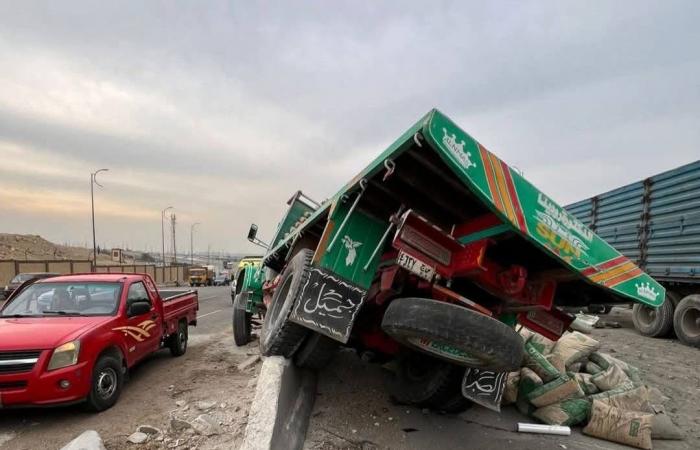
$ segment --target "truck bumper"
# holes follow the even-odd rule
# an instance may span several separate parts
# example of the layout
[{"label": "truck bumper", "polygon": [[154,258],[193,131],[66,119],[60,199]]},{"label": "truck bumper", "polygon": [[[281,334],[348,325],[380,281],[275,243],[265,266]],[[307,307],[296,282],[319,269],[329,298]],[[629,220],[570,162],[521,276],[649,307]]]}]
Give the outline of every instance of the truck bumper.
[{"label": "truck bumper", "polygon": [[28,406],[47,406],[78,402],[86,398],[90,391],[91,369],[86,362],[81,362],[73,366],[50,371],[44,371],[50,352],[45,351],[31,372],[4,374],[0,374],[0,408]]}]

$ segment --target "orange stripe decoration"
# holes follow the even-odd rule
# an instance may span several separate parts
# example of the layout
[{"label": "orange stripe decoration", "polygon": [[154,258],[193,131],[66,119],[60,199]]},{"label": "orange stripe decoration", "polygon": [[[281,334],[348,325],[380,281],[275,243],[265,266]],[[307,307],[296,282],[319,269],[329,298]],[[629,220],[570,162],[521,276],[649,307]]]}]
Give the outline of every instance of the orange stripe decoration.
[{"label": "orange stripe decoration", "polygon": [[607,271],[599,273],[590,277],[591,280],[597,282],[603,282],[616,276],[633,269],[637,267],[634,263],[628,261]]},{"label": "orange stripe decoration", "polygon": [[493,167],[499,194],[501,195],[505,208],[505,212],[511,222],[517,223],[514,209],[506,186],[505,179],[500,162],[493,154],[489,153],[489,157],[491,158],[491,163]]},{"label": "orange stripe decoration", "polygon": [[506,183],[511,202],[515,212],[516,222],[520,230],[527,233],[527,229],[525,220],[512,177],[509,167],[502,161],[500,161],[501,167],[505,176]]},{"label": "orange stripe decoration", "polygon": [[484,164],[484,170],[486,177],[491,196],[493,199],[496,206],[500,211],[505,212],[500,196],[497,189],[496,183],[494,177],[493,168],[489,156],[489,152],[482,145],[477,143],[478,148],[480,152],[481,158]]},{"label": "orange stripe decoration", "polygon": [[637,267],[616,277],[606,280],[604,283],[605,286],[611,288],[615,286],[638,276],[642,274],[642,270]]}]

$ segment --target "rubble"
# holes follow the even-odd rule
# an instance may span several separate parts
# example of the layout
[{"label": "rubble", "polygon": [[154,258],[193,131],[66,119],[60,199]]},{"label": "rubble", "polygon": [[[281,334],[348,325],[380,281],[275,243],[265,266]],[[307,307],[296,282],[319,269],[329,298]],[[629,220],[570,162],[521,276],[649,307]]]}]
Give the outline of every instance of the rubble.
[{"label": "rubble", "polygon": [[238,371],[243,371],[254,365],[259,361],[261,360],[261,358],[260,354],[256,354],[249,357],[240,363],[239,363],[237,367]]},{"label": "rubble", "polygon": [[133,433],[127,438],[128,443],[129,442],[135,444],[140,444],[144,443],[149,439],[149,435],[143,432],[138,431]]},{"label": "rubble", "polygon": [[106,450],[101,437],[95,430],[89,430],[84,432],[64,446],[59,450]]},{"label": "rubble", "polygon": [[202,414],[195,419],[192,423],[193,430],[200,434],[206,436],[221,434],[221,430],[220,425],[211,415],[206,414]]},{"label": "rubble", "polygon": [[214,401],[202,400],[203,401],[198,401],[195,403],[195,407],[197,410],[206,412],[216,407],[217,403],[218,402]]},{"label": "rubble", "polygon": [[162,431],[158,428],[154,427],[150,425],[140,425],[137,429],[138,432],[144,433],[148,435],[157,435],[162,434]]}]

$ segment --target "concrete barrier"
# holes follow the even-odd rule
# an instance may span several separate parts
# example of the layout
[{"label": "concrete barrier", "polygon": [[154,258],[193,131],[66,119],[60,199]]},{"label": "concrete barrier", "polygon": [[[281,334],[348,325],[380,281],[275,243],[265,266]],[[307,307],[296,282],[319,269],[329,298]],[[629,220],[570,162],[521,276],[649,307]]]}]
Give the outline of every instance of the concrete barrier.
[{"label": "concrete barrier", "polygon": [[302,449],[316,393],[316,373],[295,367],[292,362],[281,357],[266,357],[264,361],[258,378],[255,396],[250,409],[244,440],[240,450]]}]

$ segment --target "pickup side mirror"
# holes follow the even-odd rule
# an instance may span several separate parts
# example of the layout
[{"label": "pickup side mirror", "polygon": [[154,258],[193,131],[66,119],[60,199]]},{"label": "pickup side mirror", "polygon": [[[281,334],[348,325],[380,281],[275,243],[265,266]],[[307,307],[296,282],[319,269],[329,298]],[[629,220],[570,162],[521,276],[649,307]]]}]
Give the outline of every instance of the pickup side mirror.
[{"label": "pickup side mirror", "polygon": [[151,306],[150,302],[143,300],[137,300],[128,304],[127,311],[127,316],[132,317],[142,315],[147,313],[151,311]]},{"label": "pickup side mirror", "polygon": [[251,224],[247,237],[248,241],[255,242],[256,236],[257,236],[258,226],[255,224]]}]

